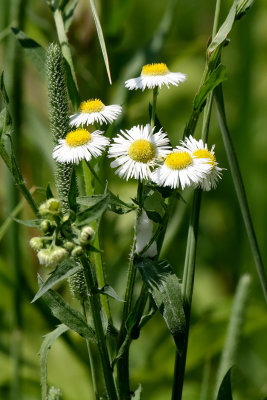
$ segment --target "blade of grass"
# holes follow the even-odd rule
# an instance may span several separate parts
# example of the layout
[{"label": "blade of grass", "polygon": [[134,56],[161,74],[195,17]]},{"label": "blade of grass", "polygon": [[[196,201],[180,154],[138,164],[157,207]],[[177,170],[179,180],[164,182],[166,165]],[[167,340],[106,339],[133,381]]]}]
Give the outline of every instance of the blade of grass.
[{"label": "blade of grass", "polygon": [[245,189],[237,158],[233,145],[228,127],[226,117],[222,87],[221,85],[215,89],[215,99],[219,124],[226,152],[233,181],[241,213],[243,218],[256,267],[266,302],[267,302],[267,282],[266,275],[255,232],[250,212]]},{"label": "blade of grass", "polygon": [[108,56],[105,43],[104,37],[100,22],[95,5],[94,0],[89,0],[91,8],[91,9],[95,23],[99,41],[105,64],[107,72],[108,77],[110,84],[112,84],[111,75],[110,71],[109,64]]}]

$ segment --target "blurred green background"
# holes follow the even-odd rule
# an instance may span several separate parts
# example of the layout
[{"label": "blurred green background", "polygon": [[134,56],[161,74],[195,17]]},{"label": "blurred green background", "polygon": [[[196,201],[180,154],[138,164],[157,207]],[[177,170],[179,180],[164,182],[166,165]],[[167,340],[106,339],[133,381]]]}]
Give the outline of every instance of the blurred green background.
[{"label": "blurred green background", "polygon": [[[113,85],[109,85],[88,0],[79,0],[68,35],[82,100],[98,96],[107,104],[117,103],[123,105],[123,117],[116,122],[115,131],[148,122],[148,103],[151,99],[151,92],[127,92],[124,88],[124,80],[139,75],[142,65],[148,62],[166,62],[172,72],[180,71],[188,75],[187,81],[178,88],[162,89],[158,101],[158,115],[174,146],[178,144],[191,111],[193,99],[199,85],[205,64],[205,50],[212,28],[215,0],[179,0],[170,13],[170,2],[155,0],[100,0],[97,4],[109,56]],[[266,308],[235,194],[219,130],[215,112],[212,113],[209,143],[216,144],[216,156],[220,166],[226,169],[217,190],[203,195],[191,327],[183,400],[198,400],[205,367],[210,369],[210,394],[212,394],[217,367],[223,345],[233,298],[239,277],[245,272],[251,275],[252,283],[233,379],[234,400],[262,400],[267,394],[267,381]],[[267,73],[267,9],[265,0],[257,0],[247,16],[236,22],[230,36],[231,42],[223,51],[222,63],[227,66],[228,80],[224,84],[226,108],[230,129],[240,164],[263,259],[267,261],[267,194],[266,179],[267,157]],[[18,159],[29,187],[35,186],[46,187],[48,180],[53,184],[52,147],[49,128],[47,88],[45,80],[25,55],[10,30],[10,26],[19,26],[32,38],[44,47],[57,39],[53,16],[45,1],[24,0],[18,16],[17,11],[20,0],[1,0],[0,23],[0,61],[9,94],[13,98]],[[16,343],[22,343],[21,400],[40,400],[39,358],[38,354],[43,336],[55,327],[57,323],[43,303],[29,304],[37,288],[36,273],[46,274],[38,265],[37,258],[28,245],[28,240],[38,232],[12,224],[1,238],[0,275],[0,399],[14,399],[14,355]],[[147,325],[131,349],[131,373],[133,390],[142,382],[145,400],[164,400],[170,398],[175,350],[174,344],[160,315],[156,315]],[[71,344],[67,336],[58,340],[49,354],[48,369],[49,384],[60,387],[66,400],[91,399],[90,376],[85,355],[85,343],[78,335],[70,334]],[[108,281],[123,298],[128,256],[132,235],[133,214],[118,216],[106,212],[101,232]],[[167,257],[181,278],[184,258],[191,195],[190,191],[183,193],[188,204],[180,204],[171,221],[161,255]],[[0,209],[1,227],[20,200],[6,167],[0,162]],[[112,190],[126,200],[135,195],[136,183],[119,180],[106,162],[105,169]],[[115,325],[119,320],[122,304],[112,301]],[[222,1],[221,22],[228,12],[231,2]],[[66,284],[57,289],[74,304]],[[25,205],[20,218],[33,218],[30,209]],[[201,119],[196,134],[200,133]]]}]

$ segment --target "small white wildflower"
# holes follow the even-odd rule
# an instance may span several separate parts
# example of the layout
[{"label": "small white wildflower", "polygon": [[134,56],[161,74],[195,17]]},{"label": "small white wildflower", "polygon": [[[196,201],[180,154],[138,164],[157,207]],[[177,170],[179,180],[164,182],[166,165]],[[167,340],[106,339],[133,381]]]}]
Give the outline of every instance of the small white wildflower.
[{"label": "small white wildflower", "polygon": [[169,88],[169,85],[173,85],[178,86],[179,82],[184,82],[186,78],[185,74],[178,72],[176,73],[170,72],[165,63],[154,63],[143,66],[141,74],[139,77],[130,79],[125,82],[125,86],[130,90],[135,90],[140,89],[145,90],[145,88],[152,89],[156,87],[160,88],[165,85]]},{"label": "small white wildflower", "polygon": [[85,125],[94,124],[95,122],[100,123],[101,126],[104,123],[111,123],[116,120],[119,115],[122,111],[122,107],[118,105],[113,105],[105,106],[100,99],[90,99],[82,102],[79,108],[79,112],[75,114],[70,116],[70,125],[78,127]]},{"label": "small white wildflower", "polygon": [[92,157],[97,157],[101,155],[105,148],[109,143],[109,139],[103,136],[103,132],[99,131],[95,131],[92,133],[84,129],[78,129],[68,133],[65,139],[60,139],[58,145],[54,148],[53,153],[53,158],[62,163],[75,163],[77,164],[83,159],[90,161]]},{"label": "small white wildflower", "polygon": [[116,173],[122,178],[127,180],[131,178],[143,180],[144,179],[149,179],[151,173],[151,169],[155,164],[156,160],[165,156],[168,152],[170,148],[167,134],[161,130],[155,133],[154,132],[155,128],[150,128],[152,127],[148,124],[144,126],[133,126],[130,130],[122,131],[114,140],[109,149],[108,156],[116,159],[111,164],[112,169],[118,167]]}]

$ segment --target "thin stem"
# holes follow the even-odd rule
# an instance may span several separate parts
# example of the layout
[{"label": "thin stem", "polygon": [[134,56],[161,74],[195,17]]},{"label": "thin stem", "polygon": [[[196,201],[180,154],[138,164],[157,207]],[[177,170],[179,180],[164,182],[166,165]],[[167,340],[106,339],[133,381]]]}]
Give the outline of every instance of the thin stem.
[{"label": "thin stem", "polygon": [[[86,193],[88,196],[92,196],[94,192],[92,181],[92,174],[95,178],[97,176],[90,164],[83,161],[82,166],[83,164],[83,170]],[[102,260],[101,253],[95,253],[92,255],[95,267],[98,282],[101,288],[106,284],[105,279]],[[108,298],[104,295],[100,295],[101,303],[109,321],[112,322],[112,318]],[[93,245],[99,248],[99,222],[95,221],[92,223],[92,227],[96,232],[94,241]]]},{"label": "thin stem", "polygon": [[193,292],[195,269],[196,251],[200,208],[201,198],[201,189],[196,189],[194,195],[191,216],[188,233],[186,253],[183,278],[182,291],[186,321],[185,343],[182,355],[177,354],[176,356],[174,378],[173,387],[172,400],[182,400],[182,394],[185,370],[188,340],[192,298]]},{"label": "thin stem", "polygon": [[215,89],[215,99],[219,123],[224,144],[233,181],[241,212],[243,218],[256,267],[261,284],[266,303],[267,301],[267,282],[266,275],[255,232],[250,212],[245,189],[239,166],[231,138],[226,119],[223,95],[222,87],[221,85]]},{"label": "thin stem", "polygon": [[106,387],[107,391],[108,399],[112,400],[116,400],[118,399],[116,391],[114,379],[107,348],[105,336],[101,319],[99,297],[97,294],[93,294],[92,291],[94,292],[95,284],[91,269],[91,264],[89,260],[86,256],[81,256],[81,262],[84,268],[84,272],[87,286],[90,294],[89,299],[90,307],[95,330],[98,347],[99,352],[102,363],[103,371],[105,379]]},{"label": "thin stem", "polygon": [[153,90],[153,100],[151,116],[151,127],[152,129],[155,125],[156,109],[157,100],[158,92],[158,87],[155,87]]},{"label": "thin stem", "polygon": [[[100,397],[98,393],[97,382],[96,378],[95,367],[92,351],[90,342],[87,338],[86,341],[86,342],[89,360],[91,373],[92,379],[93,388],[95,395],[95,399],[98,400]],[[88,322],[85,304],[84,301],[81,301],[82,312],[87,322]]]},{"label": "thin stem", "polygon": [[[131,254],[130,256],[126,289],[124,301],[124,305],[123,309],[121,326],[119,334],[118,343],[118,350],[123,343],[125,339],[127,334],[126,325],[126,321],[128,317],[131,310],[132,305],[134,285],[136,274],[136,269],[134,265],[134,257],[135,253],[136,241],[137,222],[142,209],[142,199],[143,185],[140,180],[138,184],[137,195],[137,200],[139,207],[138,207],[135,220],[134,235]],[[130,393],[129,370],[129,347],[125,352],[123,357],[118,360],[117,367],[117,373],[119,394],[121,399],[125,400],[129,400],[131,396]]]}]

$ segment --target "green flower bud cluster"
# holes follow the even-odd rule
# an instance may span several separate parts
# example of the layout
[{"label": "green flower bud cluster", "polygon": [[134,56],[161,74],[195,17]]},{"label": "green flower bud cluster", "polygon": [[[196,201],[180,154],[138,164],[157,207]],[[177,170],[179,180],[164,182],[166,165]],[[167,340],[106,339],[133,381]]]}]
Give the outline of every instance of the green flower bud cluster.
[{"label": "green flower bud cluster", "polygon": [[73,257],[76,258],[82,256],[86,250],[89,250],[90,244],[94,237],[94,230],[89,226],[85,226],[79,229],[75,224],[74,220],[75,218],[74,213],[63,215],[61,202],[55,198],[50,198],[40,205],[39,211],[42,218],[40,221],[40,227],[44,235],[41,237],[33,237],[30,241],[30,245],[37,253],[40,265],[54,267],[69,257]]},{"label": "green flower bud cluster", "polygon": [[49,391],[48,395],[47,400],[62,400],[62,394],[60,389],[56,388],[53,386],[52,386]]}]

